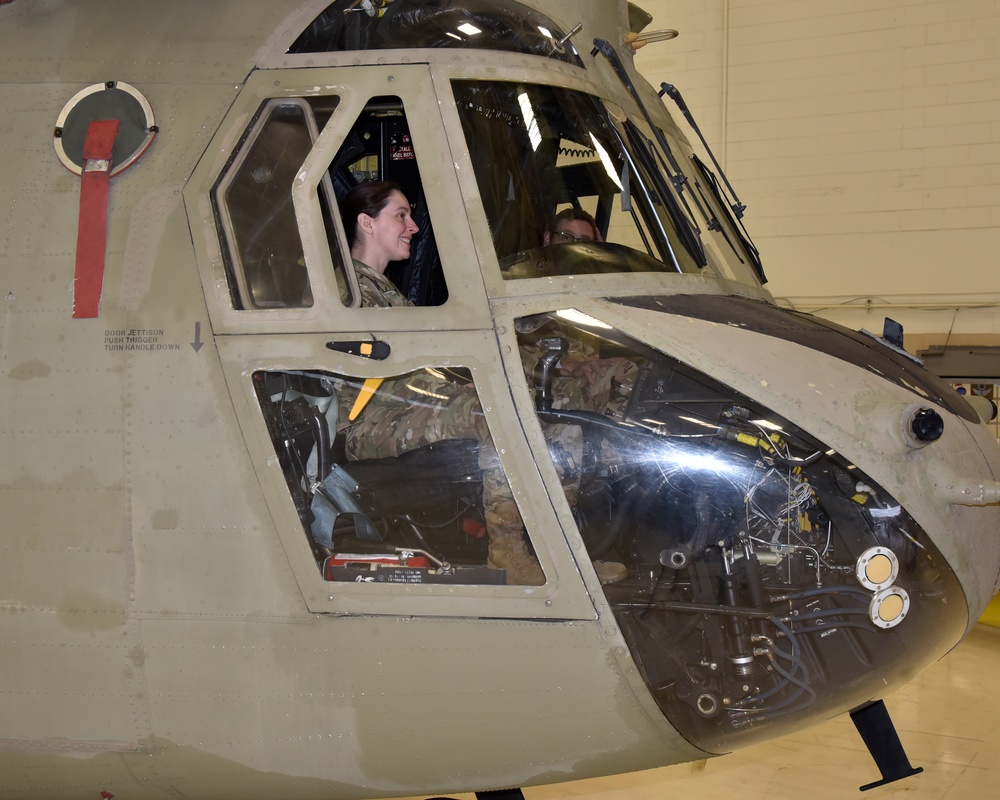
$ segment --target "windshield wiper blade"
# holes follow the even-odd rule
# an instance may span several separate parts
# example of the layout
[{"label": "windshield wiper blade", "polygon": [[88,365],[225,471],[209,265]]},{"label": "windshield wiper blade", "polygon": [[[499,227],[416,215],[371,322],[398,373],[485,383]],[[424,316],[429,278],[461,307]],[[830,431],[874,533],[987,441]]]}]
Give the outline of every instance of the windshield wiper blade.
[{"label": "windshield wiper blade", "polygon": [[[662,154],[656,151],[656,157],[663,170],[670,178],[677,191],[678,196],[685,209],[688,219],[696,234],[700,235],[701,231],[694,218],[683,190],[690,185],[688,177],[681,169],[665,137],[662,140],[666,155],[671,167],[664,163]],[[713,218],[700,201],[698,195],[693,192],[688,192],[702,216],[709,224],[710,230]],[[654,149],[650,140],[649,145],[650,149]]]},{"label": "windshield wiper blade", "polygon": [[[762,284],[767,282],[759,252],[752,240],[742,220],[737,219],[728,213],[726,203],[727,199],[724,194],[715,175],[701,159],[696,156],[692,156],[694,163],[707,183],[710,191],[717,203],[721,213],[725,218],[742,245],[744,251],[749,258],[751,265]],[[743,260],[726,230],[721,220],[716,220],[719,224],[719,231],[734,250],[742,263]],[[696,180],[695,185],[701,188],[701,184]]]},{"label": "windshield wiper blade", "polygon": [[[735,219],[729,219],[734,225],[734,229],[750,259],[752,266],[763,284],[767,281],[762,265],[759,252],[754,244],[743,222],[743,216],[747,206],[741,202],[686,104],[680,92],[674,85],[663,82],[659,94],[661,98],[665,94],[670,96],[697,135],[725,185],[726,191],[720,186],[717,178],[697,156],[693,157],[695,164],[709,183],[711,191],[723,209],[728,205]],[[733,245],[720,222],[720,229],[728,242]]]},{"label": "windshield wiper blade", "polygon": [[[631,194],[630,181],[634,179],[641,193],[650,200],[651,205],[661,205],[660,195],[669,191],[662,179],[654,170],[651,174],[656,185],[651,188],[647,186],[643,178],[643,173],[635,162],[635,156],[627,145],[621,133],[611,120],[606,108],[602,107],[605,130],[615,140],[622,155],[623,167],[621,179],[622,187],[622,210],[630,212],[648,253],[654,255],[642,226],[638,222],[634,204],[631,203]],[[654,213],[651,220],[647,221],[659,244],[658,249],[663,263],[667,263],[667,255],[677,272],[683,272],[674,249],[675,245],[664,227],[664,223],[659,214]]]}]

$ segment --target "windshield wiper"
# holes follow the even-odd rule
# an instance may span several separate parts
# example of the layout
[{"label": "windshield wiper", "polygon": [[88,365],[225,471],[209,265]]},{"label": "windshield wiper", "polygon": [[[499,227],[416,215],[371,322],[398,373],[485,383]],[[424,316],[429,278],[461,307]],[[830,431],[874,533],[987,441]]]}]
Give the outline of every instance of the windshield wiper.
[{"label": "windshield wiper", "polygon": [[[647,187],[643,178],[643,171],[636,162],[632,151],[623,138],[621,133],[611,120],[607,110],[603,107],[603,123],[607,134],[614,139],[622,155],[623,165],[621,177],[622,191],[622,210],[629,212],[649,254],[655,257],[642,226],[639,222],[634,205],[631,201],[630,181],[634,180],[643,196],[649,199],[651,206],[660,205],[659,197],[665,191],[669,191],[660,178],[656,187]],[[657,240],[661,261],[667,264],[667,256],[677,272],[684,272],[674,250],[674,245],[664,226],[664,222],[656,212],[648,215],[646,221]],[[651,173],[647,168],[646,172],[652,175],[655,183],[658,176],[654,169]]]},{"label": "windshield wiper", "polygon": [[[758,250],[750,238],[742,221],[735,219],[728,211],[726,204],[726,198],[714,173],[696,156],[691,157],[707,183],[721,213],[741,244],[744,252],[748,257],[751,265],[762,284],[767,282]],[[744,260],[728,232],[727,227],[714,217],[718,230],[743,264]],[[701,190],[701,185],[696,178],[695,185]]]},{"label": "windshield wiper", "polygon": [[736,231],[760,279],[766,282],[758,251],[742,221],[747,206],[741,202],[701,131],[680,92],[674,85],[663,82],[659,94],[661,99],[665,93],[670,96],[700,140],[725,185],[727,191],[723,191],[713,173],[695,157],[695,161],[704,176],[710,181],[712,192],[723,206],[727,205],[732,211],[740,230]]},{"label": "windshield wiper", "polygon": [[[678,176],[671,175],[669,169],[665,169],[670,179],[669,187],[663,179],[663,172],[657,169],[652,172],[653,179],[663,184],[659,191],[664,204],[671,216],[678,234],[690,254],[698,265],[707,266],[707,259],[700,238],[700,232],[689,216],[682,211],[677,198],[684,202],[682,194],[685,180],[684,174],[678,169]],[[668,154],[668,158],[673,161],[672,153],[661,130],[655,125],[638,92],[635,88],[614,47],[607,40],[595,39],[592,57],[599,52],[604,55],[640,110],[663,152]]]},{"label": "windshield wiper", "polygon": [[741,203],[726,175],[713,153],[689,109],[683,99],[680,92],[674,85],[662,81],[659,95],[661,99],[664,93],[672,98],[687,121],[699,138],[719,174],[724,182],[733,201],[730,206],[737,219],[742,219],[746,205]]}]

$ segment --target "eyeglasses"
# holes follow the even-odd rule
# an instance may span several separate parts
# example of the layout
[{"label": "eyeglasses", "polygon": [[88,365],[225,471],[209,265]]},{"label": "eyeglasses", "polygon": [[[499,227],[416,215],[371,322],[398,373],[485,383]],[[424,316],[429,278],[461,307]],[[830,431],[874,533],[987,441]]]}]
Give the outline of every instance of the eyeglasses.
[{"label": "eyeglasses", "polygon": [[578,237],[566,231],[556,231],[551,234],[552,240],[561,243],[585,242],[592,243],[595,241],[592,237],[584,236]]}]

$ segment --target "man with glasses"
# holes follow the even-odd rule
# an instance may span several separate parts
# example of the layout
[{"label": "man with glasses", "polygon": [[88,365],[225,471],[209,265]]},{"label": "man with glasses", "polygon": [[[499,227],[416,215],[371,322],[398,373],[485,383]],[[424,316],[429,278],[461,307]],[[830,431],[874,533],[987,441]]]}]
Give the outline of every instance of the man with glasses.
[{"label": "man with glasses", "polygon": [[543,240],[543,245],[602,241],[594,218],[584,210],[576,208],[567,208],[557,214],[549,230],[544,233]]}]

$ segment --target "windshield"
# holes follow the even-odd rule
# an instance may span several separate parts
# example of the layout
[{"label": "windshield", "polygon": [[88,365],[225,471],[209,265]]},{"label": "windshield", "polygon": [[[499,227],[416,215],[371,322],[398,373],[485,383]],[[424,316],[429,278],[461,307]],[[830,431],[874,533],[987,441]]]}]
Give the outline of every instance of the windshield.
[{"label": "windshield", "polygon": [[[534,277],[540,274],[579,274],[589,272],[663,271],[699,273],[703,255],[689,218],[657,173],[656,158],[643,137],[634,134],[621,110],[590,95],[556,87],[507,82],[455,81],[452,86],[501,269],[507,279]],[[552,238],[560,212],[574,210],[588,214],[594,220],[593,242],[561,242]]]}]

